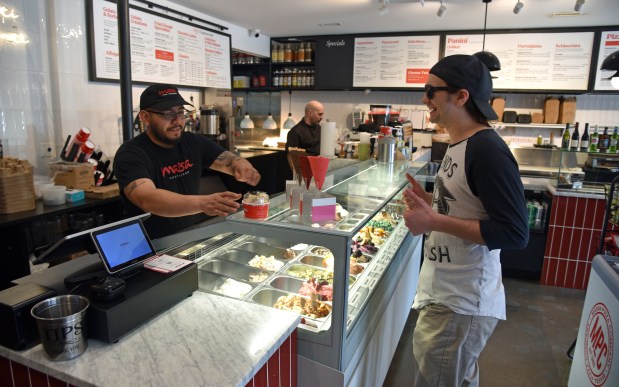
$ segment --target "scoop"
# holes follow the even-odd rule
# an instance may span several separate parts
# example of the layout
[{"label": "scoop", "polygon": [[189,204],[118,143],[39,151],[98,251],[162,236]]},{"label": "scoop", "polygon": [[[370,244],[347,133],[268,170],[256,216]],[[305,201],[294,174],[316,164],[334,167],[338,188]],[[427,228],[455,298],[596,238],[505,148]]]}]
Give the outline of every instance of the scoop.
[{"label": "scoop", "polygon": [[318,190],[322,190],[322,189],[328,168],[330,159],[322,156],[307,156],[314,179],[316,186]]}]

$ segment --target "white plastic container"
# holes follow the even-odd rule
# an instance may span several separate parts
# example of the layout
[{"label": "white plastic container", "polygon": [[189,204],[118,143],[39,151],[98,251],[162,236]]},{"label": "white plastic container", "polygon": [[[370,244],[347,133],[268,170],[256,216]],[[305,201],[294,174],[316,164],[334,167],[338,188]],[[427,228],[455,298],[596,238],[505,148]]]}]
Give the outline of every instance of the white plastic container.
[{"label": "white plastic container", "polygon": [[49,182],[49,180],[45,181],[41,180],[43,181],[35,181],[34,183],[34,187],[35,197],[37,200],[42,198],[42,190],[46,188],[49,188],[54,186],[54,182]]},{"label": "white plastic container", "polygon": [[57,186],[53,186],[45,187],[41,189],[42,199],[44,204],[49,206],[65,204],[66,202],[66,186]]}]

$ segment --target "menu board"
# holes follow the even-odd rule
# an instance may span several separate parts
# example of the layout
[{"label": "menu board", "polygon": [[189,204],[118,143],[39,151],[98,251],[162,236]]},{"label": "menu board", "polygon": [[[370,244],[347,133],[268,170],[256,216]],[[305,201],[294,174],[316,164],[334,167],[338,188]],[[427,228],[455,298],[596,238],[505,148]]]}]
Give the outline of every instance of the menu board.
[{"label": "menu board", "polygon": [[[548,33],[544,32],[534,33],[524,33],[486,34],[485,50],[493,53],[499,58],[501,65],[501,70],[492,72],[494,89],[517,90],[566,90],[583,91],[587,90],[588,86],[594,38],[594,32],[584,32]],[[474,35],[462,34],[460,35],[446,35],[445,56],[456,54],[473,54],[483,49],[483,34]]]},{"label": "menu board", "polygon": [[[223,88],[231,88],[230,55],[230,39],[229,35],[153,13],[140,10],[132,7],[129,12],[130,24],[130,48],[132,81],[153,83],[166,83],[189,86]],[[93,78],[99,80],[119,80],[119,52],[116,4],[103,0],[92,0],[92,44]]]},{"label": "menu board", "polygon": [[428,77],[430,68],[438,61],[440,48],[440,35],[430,36],[403,36],[355,38],[354,52],[353,87],[408,88],[423,87]]},{"label": "menu board", "polygon": [[619,90],[613,87],[610,79],[617,71],[601,70],[600,68],[605,58],[611,54],[619,50],[619,31],[602,31],[601,33],[600,44],[597,61],[598,67],[595,72],[595,77],[594,90],[605,91],[615,91],[619,92]]}]

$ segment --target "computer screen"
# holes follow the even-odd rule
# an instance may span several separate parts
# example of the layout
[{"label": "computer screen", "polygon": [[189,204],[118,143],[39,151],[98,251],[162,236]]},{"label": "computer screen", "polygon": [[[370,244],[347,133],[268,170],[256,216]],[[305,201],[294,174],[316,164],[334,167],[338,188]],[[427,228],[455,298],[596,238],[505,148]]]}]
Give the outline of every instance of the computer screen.
[{"label": "computer screen", "polygon": [[91,236],[97,250],[108,273],[113,274],[137,266],[147,259],[155,255],[156,252],[140,220],[134,220],[134,221],[92,232]]}]

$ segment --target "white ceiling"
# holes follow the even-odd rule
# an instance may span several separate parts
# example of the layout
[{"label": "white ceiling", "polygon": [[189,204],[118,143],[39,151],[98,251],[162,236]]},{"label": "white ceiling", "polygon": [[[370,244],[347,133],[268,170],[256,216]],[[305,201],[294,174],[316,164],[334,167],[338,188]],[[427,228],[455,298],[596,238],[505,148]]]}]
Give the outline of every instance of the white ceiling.
[{"label": "white ceiling", "polygon": [[[440,4],[439,0],[425,0],[425,6],[421,5],[419,0],[390,0],[389,11],[381,17],[378,12],[380,0],[169,0],[175,3],[247,29],[260,29],[262,34],[271,37],[284,37],[318,35],[354,34],[388,32],[466,30],[483,30],[485,6],[482,0],[444,0],[448,11],[440,18],[436,14]],[[586,0],[579,16],[557,17],[551,14],[566,12],[574,13],[575,0],[520,0],[525,6],[517,16],[512,11],[518,0],[492,0],[488,5],[487,30],[508,29],[549,28],[619,25],[619,0]]]}]

